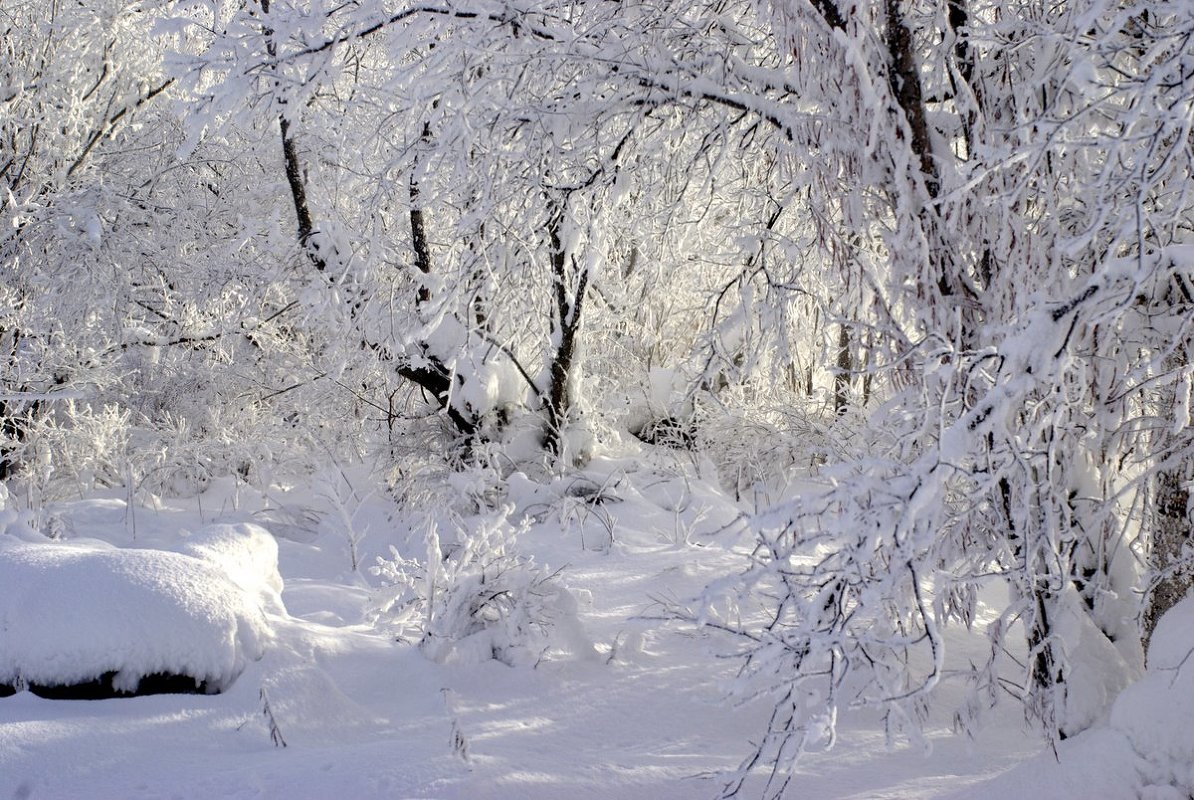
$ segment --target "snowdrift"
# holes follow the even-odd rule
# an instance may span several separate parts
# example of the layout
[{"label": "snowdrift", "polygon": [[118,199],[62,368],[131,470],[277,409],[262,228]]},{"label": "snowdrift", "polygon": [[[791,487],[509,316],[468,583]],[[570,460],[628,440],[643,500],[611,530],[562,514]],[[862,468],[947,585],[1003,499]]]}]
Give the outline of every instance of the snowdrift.
[{"label": "snowdrift", "polygon": [[[268,613],[283,613],[276,543],[268,532],[254,524],[211,525],[186,540],[181,552],[116,547],[96,540],[34,542],[0,534],[0,686],[11,691],[24,685],[47,696],[86,696],[87,691],[120,695],[164,691],[220,692],[229,687],[250,660],[261,659],[272,636]],[[91,687],[72,695],[68,687]]]},{"label": "snowdrift", "polygon": [[1142,783],[1141,796],[1151,798],[1185,798],[1194,794],[1194,708],[1194,594],[1172,607],[1159,621],[1149,646],[1146,675],[1123,691],[1116,700],[1111,715],[1111,726],[1126,737],[1136,758],[1135,766]]}]

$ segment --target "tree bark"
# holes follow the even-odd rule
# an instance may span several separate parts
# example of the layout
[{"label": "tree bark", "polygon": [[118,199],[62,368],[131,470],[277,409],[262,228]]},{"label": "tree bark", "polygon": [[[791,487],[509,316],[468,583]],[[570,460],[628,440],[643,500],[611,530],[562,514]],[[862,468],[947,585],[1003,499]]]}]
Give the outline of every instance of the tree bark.
[{"label": "tree bark", "polygon": [[[413,166],[408,187],[410,206],[409,218],[416,269],[425,276],[432,272],[432,261],[429,242],[426,235],[425,223],[417,174],[418,168],[417,156]],[[429,287],[424,283],[418,287],[416,299],[420,306],[430,301]],[[430,123],[425,122],[420,137],[421,144],[430,141],[431,133]]]},{"label": "tree bark", "polygon": [[[1151,569],[1160,577],[1148,596],[1142,622],[1142,643],[1146,653],[1151,637],[1160,618],[1187,595],[1194,584],[1194,572],[1186,551],[1191,542],[1192,524],[1190,513],[1190,481],[1194,474],[1194,466],[1188,461],[1183,461],[1172,467],[1160,470],[1153,480],[1153,504],[1151,524]],[[1194,290],[1181,274],[1177,274],[1168,291],[1167,304],[1175,315],[1194,306]],[[1158,403],[1158,416],[1163,419],[1171,419],[1178,407],[1178,381],[1173,381],[1164,387]],[[1184,371],[1189,362],[1188,349],[1178,344],[1164,360],[1164,371],[1176,375]]]},{"label": "tree bark", "polygon": [[910,147],[919,160],[920,169],[929,198],[936,199],[940,193],[940,182],[939,169],[934,156],[915,51],[911,32],[905,23],[900,8],[900,0],[885,0],[886,35],[889,61],[888,68],[888,81],[891,92],[906,119],[911,136]]}]

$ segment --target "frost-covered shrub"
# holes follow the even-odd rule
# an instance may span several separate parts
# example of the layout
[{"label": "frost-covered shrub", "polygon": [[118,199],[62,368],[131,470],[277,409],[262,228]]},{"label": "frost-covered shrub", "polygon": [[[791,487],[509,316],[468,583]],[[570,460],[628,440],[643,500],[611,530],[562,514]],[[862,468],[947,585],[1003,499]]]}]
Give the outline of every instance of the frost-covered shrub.
[{"label": "frost-covered shrub", "polygon": [[382,587],[372,596],[370,614],[376,626],[404,642],[417,643],[431,659],[442,662],[451,660],[482,661],[492,658],[512,666],[537,664],[551,649],[568,650],[579,653],[592,649],[581,631],[575,598],[560,579],[560,573],[536,564],[531,557],[518,554],[513,547],[520,531],[510,523],[510,506],[477,519],[474,527],[460,529],[457,543],[443,548],[436,525],[432,525],[427,536],[427,560],[405,559],[392,547],[392,559],[379,558],[372,572],[382,579]]},{"label": "frost-covered shrub", "polygon": [[180,414],[165,413],[151,422],[146,421],[135,430],[132,440],[129,477],[138,491],[171,496],[190,496],[204,491],[214,478],[235,473],[248,477],[263,464],[268,464],[282,455],[281,439],[276,435],[277,421],[259,410],[247,409],[231,412],[214,404],[202,418],[196,419]]},{"label": "frost-covered shrub", "polygon": [[716,466],[722,487],[742,498],[755,499],[754,495],[761,492],[765,495],[782,493],[791,479],[822,462],[831,446],[825,426],[819,422],[814,409],[802,409],[791,406],[742,405],[712,417],[699,428],[698,447]]},{"label": "frost-covered shrub", "polygon": [[122,483],[127,454],[131,422],[131,413],[113,404],[107,404],[97,407],[68,400],[56,412],[32,419],[26,434],[25,450],[16,461],[24,464],[23,478],[36,495],[44,499],[75,493],[81,494],[99,487],[109,487]]},{"label": "frost-covered shrub", "polygon": [[289,469],[311,470],[313,442],[320,445],[318,457],[325,457],[330,448],[322,447],[324,438],[334,443],[355,438],[342,432],[356,423],[350,414],[342,414],[334,435],[323,435],[318,421],[307,429],[292,422],[278,409],[249,402],[232,406],[196,389],[196,397],[174,409],[144,409],[111,392],[89,403],[68,398],[24,419],[21,439],[7,442],[7,449],[32,505],[121,485],[134,494],[188,496],[203,492],[214,478],[238,474],[251,483],[260,483],[282,463]]}]

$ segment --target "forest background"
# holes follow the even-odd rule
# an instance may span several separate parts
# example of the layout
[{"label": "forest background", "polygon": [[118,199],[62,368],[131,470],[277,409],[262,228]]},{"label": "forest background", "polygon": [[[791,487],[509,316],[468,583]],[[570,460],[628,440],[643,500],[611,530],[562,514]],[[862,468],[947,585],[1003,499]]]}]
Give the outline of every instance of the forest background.
[{"label": "forest background", "polygon": [[[956,723],[968,731],[995,702],[1021,705],[1049,743],[1072,737],[1099,721],[1120,689],[1141,674],[1153,628],[1189,588],[1193,307],[1194,10],[1185,2],[804,1],[510,2],[9,0],[0,7],[0,475],[15,506],[49,534],[52,503],[119,487],[131,506],[197,493],[227,477],[264,492],[368,464],[369,490],[407,505],[468,485],[469,518],[499,515],[512,476],[550,482],[612,455],[661,454],[733,497],[751,534],[739,566],[661,614],[717,630],[736,643],[740,679],[774,706],[728,793],[760,767],[779,796],[801,751],[833,734],[839,708],[878,707],[903,731],[927,719],[944,678],[969,687]],[[953,663],[945,628],[970,628],[993,586],[1004,592],[982,630],[986,656]],[[458,545],[481,541],[461,522]]]}]

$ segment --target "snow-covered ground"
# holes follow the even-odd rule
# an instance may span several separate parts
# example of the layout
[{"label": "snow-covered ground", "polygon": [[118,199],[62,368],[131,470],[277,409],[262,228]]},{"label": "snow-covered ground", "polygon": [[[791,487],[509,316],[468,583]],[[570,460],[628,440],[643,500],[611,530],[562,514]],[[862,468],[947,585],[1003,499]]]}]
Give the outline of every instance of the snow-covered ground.
[{"label": "snow-covered ground", "polygon": [[[116,494],[54,505],[38,523],[60,537],[42,542],[15,521],[0,544],[0,614],[9,613],[0,646],[0,668],[31,658],[43,669],[56,646],[78,645],[75,662],[105,658],[105,646],[134,660],[103,667],[149,672],[154,648],[228,686],[222,694],[171,694],[91,701],[47,700],[25,691],[0,699],[0,798],[261,798],[363,800],[370,798],[696,798],[717,796],[723,770],[734,769],[766,722],[767,705],[726,701],[736,665],[719,636],[663,619],[663,606],[695,597],[710,580],[739,568],[748,542],[738,503],[706,483],[628,462],[605,461],[578,475],[539,483],[516,474],[506,487],[512,522],[528,521],[516,545],[577,602],[568,640],[532,662],[510,666],[467,649],[442,651],[437,661],[414,645],[397,643],[369,622],[381,579],[367,569],[394,546],[406,558],[425,556],[424,529],[411,521],[443,516],[435,505],[413,509],[362,491],[306,491],[268,498],[222,483],[200,498],[131,508]],[[835,749],[806,756],[791,794],[800,798],[1136,797],[1137,769],[1124,733],[1107,729],[1066,742],[1055,758],[1008,703],[974,740],[953,735],[947,718],[932,724],[924,744],[886,743],[879,719],[864,713],[844,716]],[[170,606],[198,576],[206,576],[214,607],[183,615],[211,617],[198,634],[179,628],[177,618],[141,606],[164,602],[120,585],[119,573],[132,563],[138,576],[164,580],[160,594]],[[71,568],[20,588],[18,554],[28,562],[30,547]],[[271,551],[252,526],[209,526],[216,522],[258,524],[276,535],[282,605],[277,604]],[[1125,709],[1121,729],[1140,729]],[[119,548],[132,560],[112,569]],[[1144,704],[1162,696],[1143,687]],[[153,641],[128,639],[136,629]]]}]

